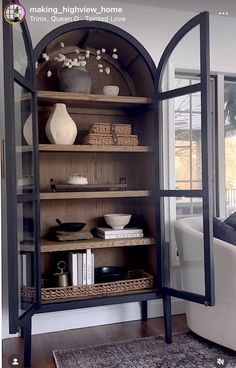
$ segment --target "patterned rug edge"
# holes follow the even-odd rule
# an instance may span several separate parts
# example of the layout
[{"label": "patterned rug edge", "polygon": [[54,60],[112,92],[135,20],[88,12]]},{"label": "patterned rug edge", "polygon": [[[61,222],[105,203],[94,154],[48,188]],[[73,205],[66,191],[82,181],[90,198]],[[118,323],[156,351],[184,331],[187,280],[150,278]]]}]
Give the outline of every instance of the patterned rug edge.
[{"label": "patterned rug edge", "polygon": [[[88,345],[81,347],[79,347],[67,349],[53,350],[53,355],[55,362],[57,368],[59,368],[59,364],[61,364],[61,361],[58,360],[56,356],[57,351],[58,352],[62,352],[80,350],[85,350],[85,349],[94,347],[105,346],[112,344],[121,343],[127,343],[131,342],[145,339],[146,340],[154,338],[162,338],[164,341],[165,334],[163,333],[164,334],[150,336],[144,337],[121,340],[114,341],[105,343]],[[178,335],[191,333],[189,331],[187,332],[178,332],[172,333],[173,336]]]},{"label": "patterned rug edge", "polygon": [[[130,339],[125,339],[107,342],[107,343],[96,344],[88,345],[80,347],[72,348],[67,349],[53,350],[53,354],[59,352],[65,351],[76,350],[85,349],[89,347],[95,347],[104,346],[117,343],[126,343],[130,342],[135,341],[146,339],[159,338],[165,339],[165,335],[164,333],[162,334],[149,336],[143,337],[134,338]],[[194,334],[190,331],[186,331],[188,332],[178,332],[172,333],[172,336],[183,335],[190,334],[190,335]]]},{"label": "patterned rug edge", "polygon": [[[72,348],[61,350],[53,350],[53,355],[55,363],[57,368],[62,368],[60,367],[67,368],[63,365],[63,362],[60,357],[60,353],[67,352],[72,352],[70,353],[81,351],[81,352],[88,349],[89,348],[93,348],[112,345],[113,344],[121,344],[119,343],[125,344],[138,341],[151,339],[156,338],[163,341],[165,340],[165,334],[160,334],[162,335],[156,335],[144,337],[133,338],[131,339],[121,340],[98,344],[95,344],[87,346]],[[194,333],[190,330],[191,331],[183,332],[177,332],[172,334],[174,338],[174,336],[184,336],[196,339],[198,343],[213,345],[217,349],[219,348],[232,353],[236,358],[236,352],[230,349],[224,347],[218,344],[216,344]],[[209,346],[205,346],[206,349]],[[230,365],[230,367],[234,367],[232,366]]]}]

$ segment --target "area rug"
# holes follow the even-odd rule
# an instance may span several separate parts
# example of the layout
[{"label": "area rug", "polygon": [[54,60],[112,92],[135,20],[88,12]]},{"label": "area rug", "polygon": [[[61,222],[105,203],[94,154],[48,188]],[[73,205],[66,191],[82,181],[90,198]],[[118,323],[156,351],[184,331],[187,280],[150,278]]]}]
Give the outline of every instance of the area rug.
[{"label": "area rug", "polygon": [[228,349],[224,349],[217,345],[198,337],[191,332],[189,333],[179,334],[173,335],[173,340],[172,344],[166,344],[163,337],[150,337],[92,346],[81,348],[67,350],[55,351],[53,353],[57,368],[160,368],[206,368],[219,367],[236,368],[236,353]]}]

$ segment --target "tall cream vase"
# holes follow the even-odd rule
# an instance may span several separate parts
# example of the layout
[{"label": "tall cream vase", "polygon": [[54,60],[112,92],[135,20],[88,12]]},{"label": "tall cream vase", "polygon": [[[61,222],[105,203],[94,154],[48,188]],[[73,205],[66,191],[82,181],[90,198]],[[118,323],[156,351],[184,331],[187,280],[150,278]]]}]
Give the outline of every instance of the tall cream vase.
[{"label": "tall cream vase", "polygon": [[75,123],[67,112],[66,105],[62,103],[58,103],[54,105],[53,110],[47,122],[45,129],[46,134],[49,140],[53,144],[63,144],[68,145],[73,144],[76,138],[77,134],[77,127]]}]

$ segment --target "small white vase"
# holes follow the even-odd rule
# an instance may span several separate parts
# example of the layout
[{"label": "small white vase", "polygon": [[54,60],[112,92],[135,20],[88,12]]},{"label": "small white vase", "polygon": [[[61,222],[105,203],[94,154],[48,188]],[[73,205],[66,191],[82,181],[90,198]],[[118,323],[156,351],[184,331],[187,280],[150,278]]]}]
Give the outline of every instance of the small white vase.
[{"label": "small white vase", "polygon": [[77,127],[75,123],[67,112],[66,105],[62,103],[58,103],[54,105],[53,110],[47,122],[45,129],[46,134],[49,140],[53,144],[65,144],[69,145],[74,143],[77,135]]}]

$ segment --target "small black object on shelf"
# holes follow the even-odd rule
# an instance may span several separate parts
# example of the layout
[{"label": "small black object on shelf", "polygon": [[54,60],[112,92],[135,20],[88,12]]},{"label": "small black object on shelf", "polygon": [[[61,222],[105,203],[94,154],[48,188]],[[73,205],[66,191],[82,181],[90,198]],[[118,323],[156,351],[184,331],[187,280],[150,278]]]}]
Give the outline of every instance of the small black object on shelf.
[{"label": "small black object on shelf", "polygon": [[56,219],[56,221],[59,225],[60,228],[57,230],[60,230],[68,232],[74,232],[82,230],[86,225],[86,223],[74,222],[67,222],[63,223],[58,219]]},{"label": "small black object on shelf", "polygon": [[101,267],[95,268],[95,283],[100,283],[113,282],[118,281],[125,280],[127,276],[127,271],[125,268],[116,266],[103,266],[105,267]]}]

